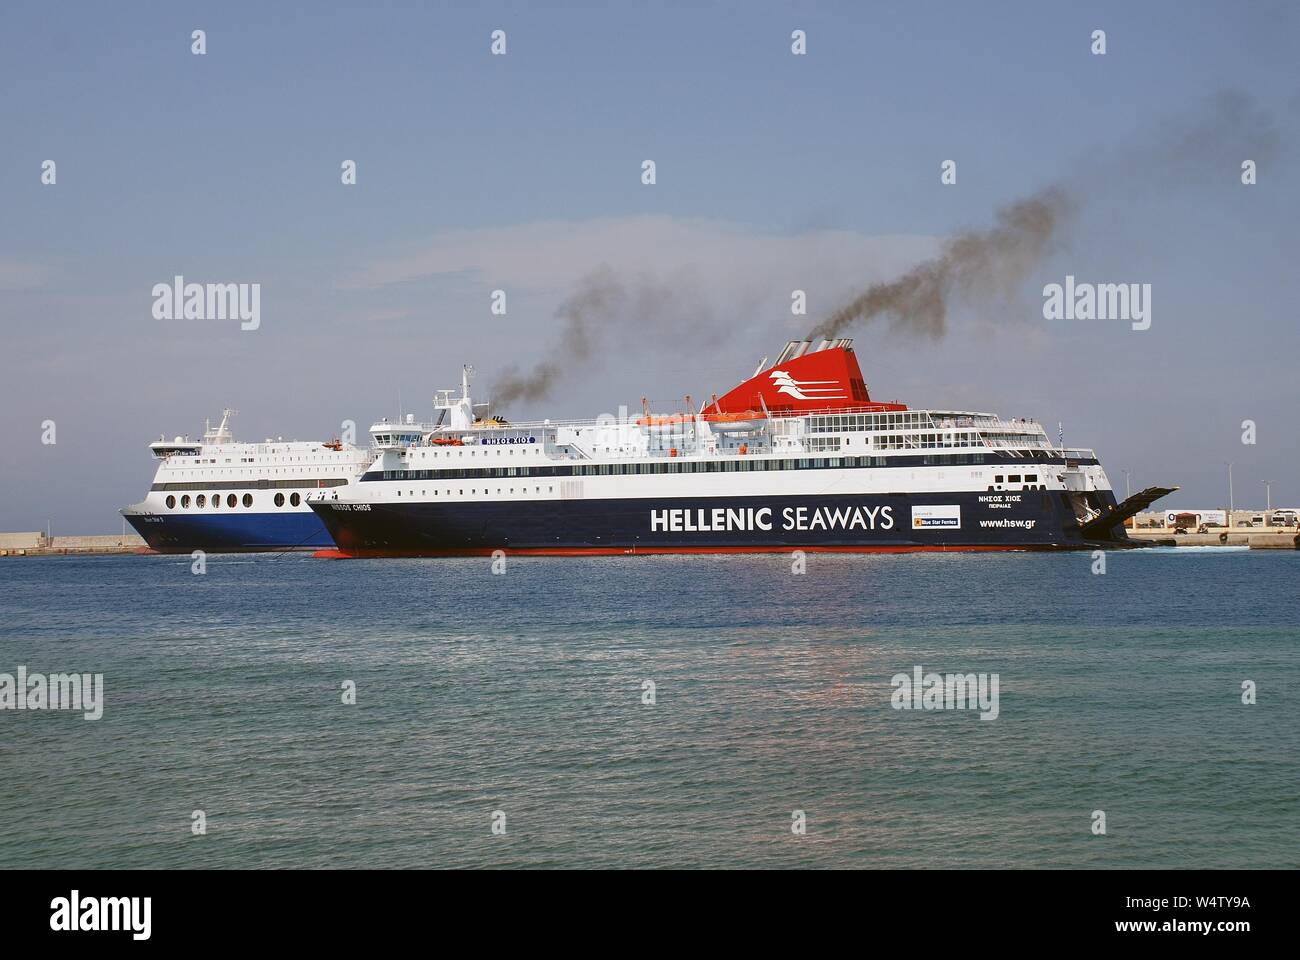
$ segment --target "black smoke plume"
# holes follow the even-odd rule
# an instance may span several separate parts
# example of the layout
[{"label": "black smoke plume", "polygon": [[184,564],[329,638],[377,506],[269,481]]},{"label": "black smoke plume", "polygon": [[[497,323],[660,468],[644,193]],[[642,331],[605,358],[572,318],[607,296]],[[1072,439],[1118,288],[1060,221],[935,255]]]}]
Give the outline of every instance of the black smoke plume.
[{"label": "black smoke plume", "polygon": [[610,269],[603,268],[583,278],[578,288],[556,311],[556,317],[561,320],[561,332],[558,342],[544,359],[525,372],[515,367],[507,368],[495,386],[492,397],[493,406],[504,409],[516,401],[533,402],[547,397],[565,370],[588,360],[599,342],[602,324],[624,312],[628,292]]},{"label": "black smoke plume", "polygon": [[1032,272],[1073,232],[1085,203],[1102,196],[1112,203],[1168,195],[1192,187],[1207,190],[1235,189],[1242,158],[1273,159],[1281,141],[1273,118],[1247,95],[1230,89],[1211,97],[1190,114],[1156,122],[1144,136],[1114,144],[1110,151],[1094,150],[1072,174],[1034,196],[1011,203],[997,211],[993,227],[962,233],[947,241],[938,257],[920,263],[896,280],[874,284],[829,315],[809,333],[808,339],[833,338],[861,323],[887,318],[890,330],[940,339],[946,334],[950,309],[956,302],[978,308],[1009,304]]},{"label": "black smoke plume", "polygon": [[940,255],[918,265],[896,280],[874,284],[834,312],[809,333],[809,339],[838,337],[847,328],[881,317],[889,318],[891,330],[914,333],[938,339],[945,335],[950,302],[955,298],[980,302],[1010,298],[1051,249],[1054,237],[1068,219],[1073,206],[1064,189],[1055,186],[1031,198],[1017,201],[998,211],[995,225],[984,231],[967,231],[947,241]]}]

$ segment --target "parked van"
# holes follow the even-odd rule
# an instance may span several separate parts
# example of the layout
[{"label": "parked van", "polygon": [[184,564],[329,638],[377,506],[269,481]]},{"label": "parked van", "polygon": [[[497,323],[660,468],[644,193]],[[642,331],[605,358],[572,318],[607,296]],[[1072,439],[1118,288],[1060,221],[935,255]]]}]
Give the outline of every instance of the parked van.
[{"label": "parked van", "polygon": [[1269,522],[1274,526],[1294,526],[1297,522],[1297,511],[1292,509],[1280,509],[1274,511]]}]

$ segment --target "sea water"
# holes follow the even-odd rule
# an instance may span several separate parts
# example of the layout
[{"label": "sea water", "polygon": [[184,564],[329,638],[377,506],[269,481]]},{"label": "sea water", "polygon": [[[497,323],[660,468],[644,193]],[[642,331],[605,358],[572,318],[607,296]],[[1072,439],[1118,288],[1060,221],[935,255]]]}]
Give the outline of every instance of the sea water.
[{"label": "sea water", "polygon": [[[469,559],[327,561],[299,554],[208,557],[202,574],[187,555],[0,559],[0,672],[103,674],[101,718],[69,710],[0,710],[0,867],[1295,867],[1300,860],[1300,636],[1296,617],[1300,553],[1177,549],[1108,553],[1103,574],[1090,553],[835,555],[787,555],[547,558]],[[969,709],[895,709],[893,677],[915,671],[997,676],[997,718]]]}]

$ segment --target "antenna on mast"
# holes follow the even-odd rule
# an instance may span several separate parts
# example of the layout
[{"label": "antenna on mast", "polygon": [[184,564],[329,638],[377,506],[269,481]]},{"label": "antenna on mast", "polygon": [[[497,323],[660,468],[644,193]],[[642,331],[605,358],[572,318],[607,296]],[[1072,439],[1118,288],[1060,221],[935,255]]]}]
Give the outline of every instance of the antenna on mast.
[{"label": "antenna on mast", "polygon": [[204,442],[213,443],[230,443],[233,439],[229,425],[230,419],[237,415],[238,411],[226,407],[222,412],[222,418],[218,427],[214,430],[210,424],[210,419],[205,419],[205,425]]}]

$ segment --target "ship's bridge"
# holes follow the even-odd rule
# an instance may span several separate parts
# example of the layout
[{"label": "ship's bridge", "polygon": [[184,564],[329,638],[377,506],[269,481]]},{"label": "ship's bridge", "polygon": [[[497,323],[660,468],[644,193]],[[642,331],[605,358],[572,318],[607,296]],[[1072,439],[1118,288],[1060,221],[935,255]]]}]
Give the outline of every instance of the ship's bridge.
[{"label": "ship's bridge", "polygon": [[408,447],[422,442],[428,428],[415,422],[414,414],[408,414],[403,422],[391,423],[385,418],[369,427],[374,447],[382,451],[397,451],[404,450]]},{"label": "ship's bridge", "polygon": [[166,459],[172,455],[191,456],[198,455],[202,447],[200,442],[190,440],[188,437],[177,437],[170,442],[161,437],[158,441],[153,442],[149,446],[154,457],[158,459]]},{"label": "ship's bridge", "polygon": [[191,440],[188,436],[178,437],[168,443],[162,435],[158,441],[149,444],[155,458],[164,460],[171,456],[197,456],[205,445],[212,445],[233,443],[233,437],[230,425],[231,420],[238,412],[228,408],[223,410],[219,426],[213,427],[210,420],[205,420],[205,429],[202,441]]}]

